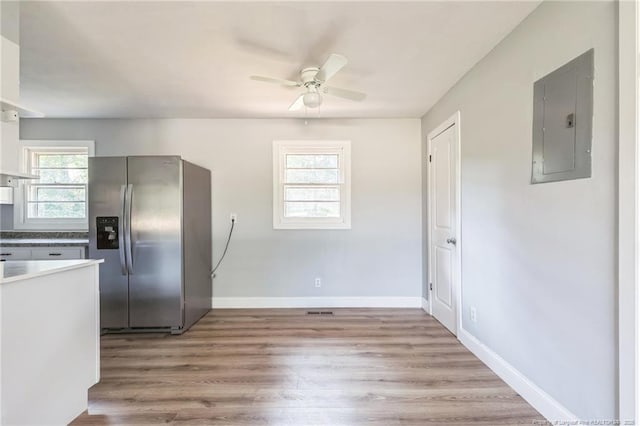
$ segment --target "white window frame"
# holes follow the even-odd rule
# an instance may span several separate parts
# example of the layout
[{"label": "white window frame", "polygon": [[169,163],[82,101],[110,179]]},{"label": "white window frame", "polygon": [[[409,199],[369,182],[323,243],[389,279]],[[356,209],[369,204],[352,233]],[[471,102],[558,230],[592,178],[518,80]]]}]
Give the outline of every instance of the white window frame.
[{"label": "white window frame", "polygon": [[[27,192],[28,185],[24,180],[20,180],[15,190],[14,203],[14,229],[27,230],[53,230],[84,231],[88,230],[88,210],[84,219],[66,219],[62,218],[54,219],[36,219],[27,217]],[[89,157],[95,156],[95,142],[91,140],[21,140],[19,143],[19,154],[20,170],[26,174],[29,169],[29,154],[30,150],[61,148],[87,148]],[[85,193],[87,198],[86,203],[87,211],[88,209],[88,189]]]},{"label": "white window frame", "polygon": [[[273,229],[351,229],[351,142],[347,140],[274,140],[273,146]],[[284,216],[284,182],[285,160],[287,154],[334,154],[338,155],[339,180],[338,184],[340,192],[340,216],[336,218],[288,218]]]}]

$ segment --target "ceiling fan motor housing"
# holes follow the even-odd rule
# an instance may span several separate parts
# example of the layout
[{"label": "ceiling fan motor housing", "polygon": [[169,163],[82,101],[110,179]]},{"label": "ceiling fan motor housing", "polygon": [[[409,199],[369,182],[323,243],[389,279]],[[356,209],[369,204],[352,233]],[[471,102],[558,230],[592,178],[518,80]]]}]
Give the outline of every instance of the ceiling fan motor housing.
[{"label": "ceiling fan motor housing", "polygon": [[318,73],[319,69],[320,68],[314,67],[309,67],[311,68],[306,68],[301,71],[301,79],[302,83],[306,86],[310,85],[319,86],[321,82],[316,80],[315,78]]}]

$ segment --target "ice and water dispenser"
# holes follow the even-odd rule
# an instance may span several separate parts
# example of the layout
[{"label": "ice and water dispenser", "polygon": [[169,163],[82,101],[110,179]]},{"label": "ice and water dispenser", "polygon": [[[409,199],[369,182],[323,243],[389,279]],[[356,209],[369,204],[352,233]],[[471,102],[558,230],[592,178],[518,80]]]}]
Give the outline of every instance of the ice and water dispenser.
[{"label": "ice and water dispenser", "polygon": [[119,249],[119,238],[118,234],[119,230],[118,217],[96,217],[97,238],[96,241],[97,245],[97,249]]}]

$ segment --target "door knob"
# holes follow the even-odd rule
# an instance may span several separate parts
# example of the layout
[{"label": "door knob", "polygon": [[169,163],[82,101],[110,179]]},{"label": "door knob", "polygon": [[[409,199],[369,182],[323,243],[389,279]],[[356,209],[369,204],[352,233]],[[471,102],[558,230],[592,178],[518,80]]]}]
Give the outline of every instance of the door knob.
[{"label": "door knob", "polygon": [[449,244],[456,245],[457,241],[456,238],[447,238],[446,242]]}]

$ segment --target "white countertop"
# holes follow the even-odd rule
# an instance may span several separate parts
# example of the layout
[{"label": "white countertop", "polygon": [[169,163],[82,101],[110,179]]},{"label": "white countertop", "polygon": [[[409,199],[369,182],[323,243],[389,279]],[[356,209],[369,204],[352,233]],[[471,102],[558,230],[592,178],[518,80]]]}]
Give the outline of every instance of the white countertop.
[{"label": "white countertop", "polygon": [[18,281],[39,276],[47,275],[63,271],[80,268],[95,264],[104,263],[103,259],[79,259],[75,260],[36,260],[14,261],[6,261],[0,262],[0,284]]}]

